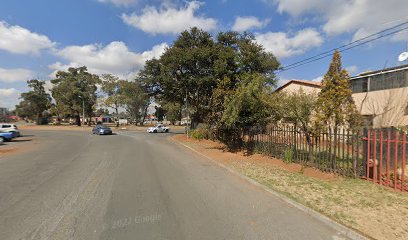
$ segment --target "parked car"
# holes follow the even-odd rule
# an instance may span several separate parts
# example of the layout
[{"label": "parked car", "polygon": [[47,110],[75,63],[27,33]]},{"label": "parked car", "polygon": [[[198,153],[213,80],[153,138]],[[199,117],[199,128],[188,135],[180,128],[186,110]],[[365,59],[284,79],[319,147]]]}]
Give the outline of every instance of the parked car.
[{"label": "parked car", "polygon": [[111,128],[105,125],[97,125],[93,128],[92,132],[93,134],[104,135],[111,135],[112,133],[112,132]]},{"label": "parked car", "polygon": [[16,135],[12,132],[0,132],[0,142],[7,141],[11,141],[15,136]]},{"label": "parked car", "polygon": [[21,136],[20,131],[19,131],[17,126],[15,124],[5,123],[0,123],[0,132],[11,132],[13,133],[15,137],[19,137]]},{"label": "parked car", "polygon": [[166,133],[170,131],[170,128],[165,126],[161,124],[159,124],[149,128],[147,130],[148,133],[161,133],[166,132]]}]

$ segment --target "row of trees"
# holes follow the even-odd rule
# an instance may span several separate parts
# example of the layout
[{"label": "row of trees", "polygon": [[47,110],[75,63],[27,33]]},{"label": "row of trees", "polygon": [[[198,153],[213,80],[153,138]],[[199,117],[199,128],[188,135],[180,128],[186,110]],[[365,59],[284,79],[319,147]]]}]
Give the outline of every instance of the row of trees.
[{"label": "row of trees", "polygon": [[[145,115],[150,99],[146,92],[139,82],[122,80],[110,74],[105,74],[101,76],[89,73],[86,67],[81,67],[77,68],[70,68],[66,71],[60,71],[56,74],[56,78],[51,80],[52,86],[50,95],[45,89],[45,82],[38,80],[31,80],[27,81],[30,91],[21,94],[22,101],[16,106],[16,111],[20,116],[35,120],[39,124],[43,123],[43,114],[49,114],[60,118],[69,117],[75,117],[77,125],[81,125],[80,116],[83,111],[89,118],[97,114],[105,114],[107,109],[96,109],[98,96],[100,97],[105,107],[109,107],[114,109],[117,117],[119,114],[119,108],[123,108],[131,118],[136,119],[140,122],[141,116]],[[102,89],[99,92],[98,88]]]},{"label": "row of trees", "polygon": [[303,93],[286,94],[273,92],[276,81],[274,72],[280,68],[280,64],[273,54],[265,51],[263,47],[255,43],[253,35],[247,33],[221,32],[215,38],[205,31],[194,28],[180,34],[174,43],[160,58],[147,61],[145,67],[139,75],[139,79],[151,95],[160,102],[166,112],[175,106],[189,106],[194,127],[198,123],[206,123],[212,129],[233,133],[237,129],[241,129],[246,126],[263,125],[272,122],[290,122],[296,124],[308,135],[315,131],[320,131],[324,128],[332,128],[336,131],[339,126],[347,126],[354,127],[359,124],[359,116],[352,98],[349,83],[350,78],[346,70],[342,69],[341,56],[337,50],[334,54],[329,69],[324,78],[322,91],[316,96]]},{"label": "row of trees", "polygon": [[220,32],[214,37],[196,27],[181,33],[170,47],[166,49],[160,58],[146,61],[145,67],[139,73],[134,81],[126,81],[109,74],[99,76],[89,73],[85,67],[73,68],[57,73],[56,78],[52,80],[51,97],[44,89],[44,82],[33,80],[28,82],[31,91],[22,95],[22,101],[17,107],[18,112],[39,118],[46,109],[58,116],[75,116],[79,125],[79,116],[84,106],[86,116],[92,116],[96,109],[98,86],[100,86],[105,106],[112,108],[118,117],[120,109],[124,109],[131,118],[141,121],[152,99],[161,105],[155,111],[161,120],[164,116],[171,121],[179,120],[183,114],[191,116],[193,128],[203,122],[213,130],[222,130],[230,134],[247,126],[262,125],[272,122],[290,122],[297,125],[307,134],[326,127],[337,128],[344,125],[353,126],[358,125],[358,115],[352,98],[347,70],[342,69],[340,54],[336,51],[328,71],[323,80],[323,88],[317,97],[303,93],[289,94],[278,94],[273,92],[276,82],[275,70],[280,69],[280,64],[274,55],[255,42],[252,33]]}]

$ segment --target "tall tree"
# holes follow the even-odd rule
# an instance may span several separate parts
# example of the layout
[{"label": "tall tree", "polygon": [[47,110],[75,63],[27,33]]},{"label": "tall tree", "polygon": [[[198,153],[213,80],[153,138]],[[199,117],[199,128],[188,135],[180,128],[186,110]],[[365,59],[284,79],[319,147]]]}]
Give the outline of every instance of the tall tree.
[{"label": "tall tree", "polygon": [[110,74],[103,74],[102,77],[102,91],[106,94],[106,98],[104,100],[104,105],[108,107],[110,107],[114,109],[116,114],[116,125],[118,128],[119,124],[119,120],[118,122],[119,114],[119,109],[123,104],[123,96],[121,93],[121,85],[122,87],[121,81],[125,80],[121,80],[117,77]]},{"label": "tall tree", "polygon": [[324,128],[334,129],[335,134],[339,126],[355,127],[359,121],[359,115],[352,97],[352,91],[350,87],[350,77],[347,71],[342,68],[341,56],[337,49],[334,54],[328,71],[325,75],[323,81],[323,87],[318,96],[316,108],[316,124],[319,129]]},{"label": "tall tree", "polygon": [[[197,28],[193,28],[188,31],[183,31],[170,48],[158,59],[154,59],[147,62],[144,69],[139,75],[139,79],[148,87],[149,91],[161,102],[167,102],[176,103],[182,106],[187,104],[191,110],[192,125],[207,120],[210,115],[214,122],[218,122],[222,115],[225,97],[222,93],[237,90],[243,75],[251,74],[262,74],[265,83],[274,83],[273,71],[279,67],[279,63],[273,55],[264,51],[262,47],[255,43],[253,35],[247,34],[241,34],[234,32],[220,33],[215,42],[210,34]],[[218,94],[215,100],[213,94],[217,88]]]},{"label": "tall tree", "polygon": [[84,65],[83,67],[76,68],[70,68],[66,71],[59,71],[57,74],[55,79],[51,80],[54,86],[51,90],[52,95],[55,100],[57,107],[67,115],[74,116],[79,127],[81,125],[80,116],[84,105],[85,114],[89,116],[93,116],[94,109],[97,99],[97,84],[101,83],[99,76],[89,73]]},{"label": "tall tree", "polygon": [[181,120],[181,110],[182,108],[180,104],[179,103],[175,103],[167,102],[162,105],[163,108],[166,113],[166,119],[172,123],[174,125],[176,121]]},{"label": "tall tree", "polygon": [[166,112],[163,107],[159,106],[155,106],[155,115],[157,118],[159,122],[163,121],[165,117],[166,113]]},{"label": "tall tree", "polygon": [[269,115],[267,104],[268,104],[267,100],[268,96],[272,94],[272,90],[271,86],[266,84],[265,76],[258,74],[249,74],[241,80],[239,85],[232,95],[225,100],[224,104],[225,109],[222,115],[221,121],[224,126],[228,128],[242,128],[246,126],[261,125],[265,125]]},{"label": "tall tree", "polygon": [[142,123],[146,114],[148,106],[150,103],[150,98],[141,84],[137,81],[120,81],[120,89],[121,100],[127,112],[136,123]]},{"label": "tall tree", "polygon": [[154,92],[158,101],[177,103],[183,106],[187,101],[192,110],[192,118],[194,122],[198,122],[202,121],[207,112],[212,90],[216,85],[216,81],[213,77],[213,64],[215,56],[214,42],[210,34],[197,28],[193,28],[189,31],[185,31],[180,34],[174,43],[158,60],[154,59],[147,62],[145,68],[140,75],[142,81],[148,85],[150,90]]},{"label": "tall tree", "polygon": [[[244,87],[251,91],[256,91],[261,90],[252,87],[259,86],[267,87],[261,91],[256,93],[255,95],[263,94],[263,90],[269,91],[269,88],[275,84],[275,78],[274,71],[279,68],[279,63],[273,54],[265,51],[262,46],[256,43],[253,35],[248,33],[242,34],[235,32],[218,33],[216,45],[217,58],[214,64],[215,74],[217,81],[217,85],[213,92],[210,106],[211,112],[207,119],[212,126],[225,128],[225,123],[222,119],[226,120],[225,113],[227,109],[227,101],[230,102],[232,98],[240,96]],[[254,84],[250,84],[249,81],[254,81]],[[249,118],[247,122],[253,122]]]},{"label": "tall tree", "polygon": [[43,113],[51,108],[51,99],[50,95],[46,92],[44,86],[46,82],[34,79],[27,81],[28,86],[31,90],[27,92],[21,94],[22,101],[16,106],[16,110],[21,117],[27,117],[31,119],[35,119],[37,124],[43,123],[42,122]]}]

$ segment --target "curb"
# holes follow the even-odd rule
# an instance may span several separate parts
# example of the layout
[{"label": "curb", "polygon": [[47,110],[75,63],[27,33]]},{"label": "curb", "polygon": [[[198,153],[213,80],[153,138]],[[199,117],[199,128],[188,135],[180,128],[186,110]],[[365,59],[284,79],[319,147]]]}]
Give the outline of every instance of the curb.
[{"label": "curb", "polygon": [[277,197],[292,206],[328,225],[340,233],[354,240],[365,240],[372,239],[363,235],[355,230],[345,226],[314,210],[291,199],[284,195],[279,193],[256,181],[232,169],[210,157],[206,156],[206,155],[183,143],[173,137],[170,137],[171,140],[177,143],[195,153],[215,163],[219,166],[236,175],[254,185],[261,188],[265,191]]}]

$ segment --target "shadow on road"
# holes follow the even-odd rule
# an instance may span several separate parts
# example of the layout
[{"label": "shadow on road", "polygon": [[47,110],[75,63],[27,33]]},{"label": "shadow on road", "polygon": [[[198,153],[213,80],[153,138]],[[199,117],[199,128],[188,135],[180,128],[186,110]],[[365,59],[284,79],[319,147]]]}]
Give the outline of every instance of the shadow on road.
[{"label": "shadow on road", "polygon": [[32,139],[13,139],[12,142],[25,142],[32,141]]}]

